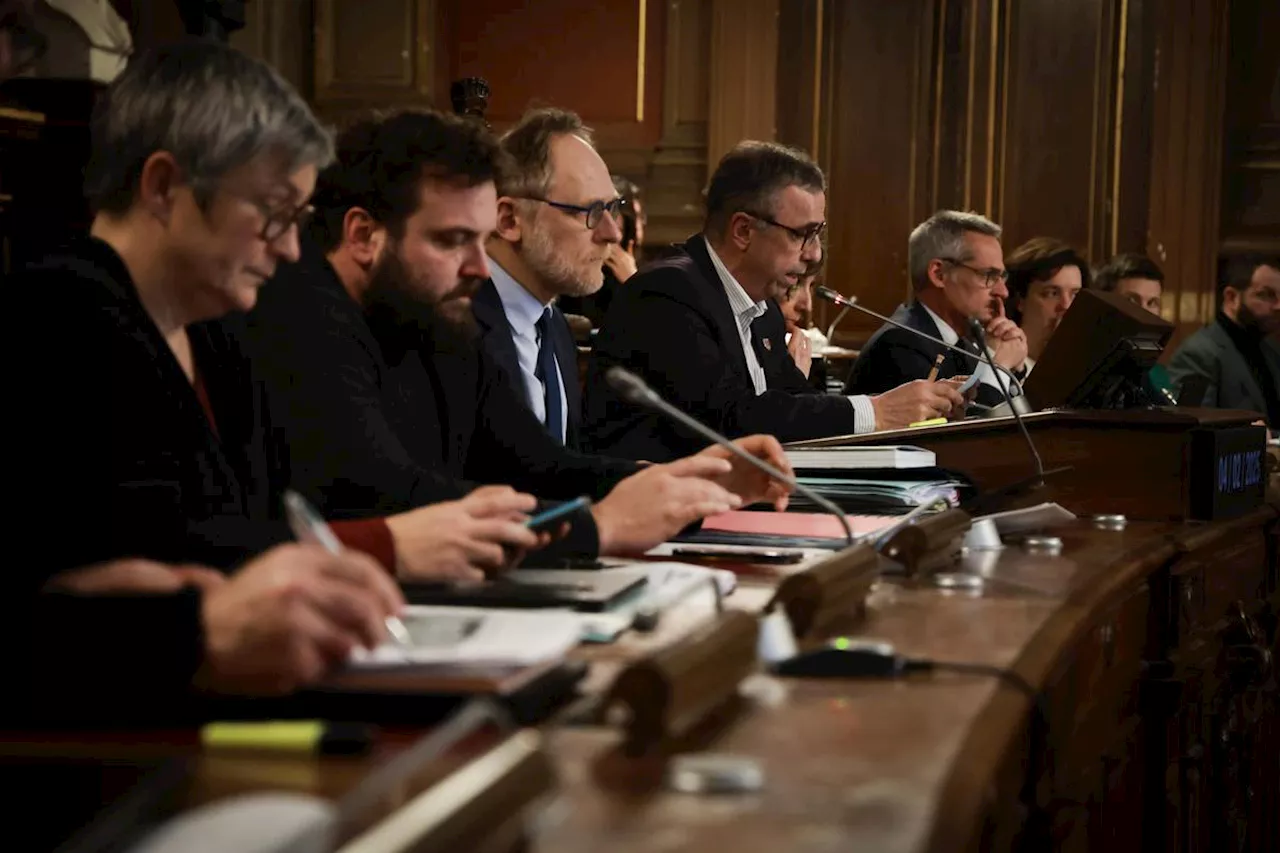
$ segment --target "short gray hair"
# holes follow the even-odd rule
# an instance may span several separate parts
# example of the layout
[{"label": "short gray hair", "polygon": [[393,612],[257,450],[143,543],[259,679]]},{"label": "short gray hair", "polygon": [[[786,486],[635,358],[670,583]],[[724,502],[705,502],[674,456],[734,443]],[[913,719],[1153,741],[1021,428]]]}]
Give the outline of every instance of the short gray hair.
[{"label": "short gray hair", "polygon": [[963,262],[971,259],[965,239],[965,233],[976,233],[997,238],[1001,236],[1002,228],[981,214],[941,209],[915,228],[909,237],[908,254],[908,270],[913,287],[917,292],[929,284],[928,271],[930,263],[935,259],[948,258]]},{"label": "short gray hair", "polygon": [[92,125],[93,149],[86,176],[86,191],[95,210],[122,214],[133,204],[139,178],[146,160],[157,151],[166,151],[174,157],[201,204],[206,204],[217,181],[233,169],[266,152],[280,157],[290,172],[307,165],[325,168],[333,158],[333,139],[291,85],[266,64],[219,43],[192,40],[135,55],[97,104]]},{"label": "short gray hair", "polygon": [[498,195],[516,198],[545,197],[549,191],[552,175],[550,150],[553,140],[564,135],[573,135],[594,148],[593,131],[584,124],[578,114],[565,110],[547,107],[527,111],[519,122],[501,137],[500,144],[509,159],[499,176]]}]

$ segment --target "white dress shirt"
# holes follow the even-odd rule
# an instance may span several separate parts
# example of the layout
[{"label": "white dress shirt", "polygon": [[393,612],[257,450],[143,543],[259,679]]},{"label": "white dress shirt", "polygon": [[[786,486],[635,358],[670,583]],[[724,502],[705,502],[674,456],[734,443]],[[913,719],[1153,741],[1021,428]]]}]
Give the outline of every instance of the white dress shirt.
[{"label": "white dress shirt", "polygon": [[[937,336],[946,343],[952,346],[956,346],[960,339],[958,334],[955,330],[927,305],[920,303],[937,326]],[[999,392],[1003,393],[994,373],[989,365],[982,361],[977,361],[976,343],[974,355],[977,365],[975,371],[981,383],[990,386]],[[1019,383],[1008,380],[1007,376],[1004,384],[1008,389],[1011,396],[1017,396],[1022,392]],[[987,355],[991,355],[990,347]]]},{"label": "white dress shirt", "polygon": [[[541,423],[546,424],[546,390],[544,384],[536,375],[539,348],[541,343],[536,324],[549,307],[541,302],[531,294],[490,257],[489,260],[490,272],[510,328],[517,355],[520,372],[524,382],[527,404]],[[556,369],[560,379],[559,385],[562,417],[561,442],[565,440],[564,432],[567,428],[568,412],[563,371],[557,360]]]},{"label": "white dress shirt", "polygon": [[[752,345],[751,324],[766,312],[768,305],[766,301],[754,302],[732,275],[709,242],[704,238],[710,258],[724,289],[734,316],[748,370],[757,396],[767,390],[766,378]],[[875,413],[869,397],[859,395],[847,397],[854,409],[856,434],[871,432],[875,430]]]}]

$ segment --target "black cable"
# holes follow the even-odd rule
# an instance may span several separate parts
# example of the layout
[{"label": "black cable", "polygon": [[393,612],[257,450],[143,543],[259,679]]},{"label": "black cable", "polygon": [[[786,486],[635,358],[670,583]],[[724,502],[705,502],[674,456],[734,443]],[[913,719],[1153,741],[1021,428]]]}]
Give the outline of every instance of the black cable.
[{"label": "black cable", "polygon": [[964,662],[943,661],[915,658],[908,658],[903,661],[901,670],[902,674],[936,672],[951,672],[963,674],[982,675],[994,677],[1022,692],[1036,707],[1042,719],[1047,719],[1047,710],[1043,702],[1043,695],[1025,679],[1015,671],[992,665]]}]

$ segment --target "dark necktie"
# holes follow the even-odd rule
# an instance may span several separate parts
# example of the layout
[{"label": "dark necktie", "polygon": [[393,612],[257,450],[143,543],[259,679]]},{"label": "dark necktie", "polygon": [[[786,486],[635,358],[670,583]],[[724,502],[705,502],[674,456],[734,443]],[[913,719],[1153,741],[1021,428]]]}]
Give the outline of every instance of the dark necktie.
[{"label": "dark necktie", "polygon": [[561,406],[561,388],[560,377],[555,358],[555,350],[550,334],[550,321],[552,308],[548,306],[536,324],[539,340],[538,358],[535,374],[544,387],[545,405],[545,425],[549,433],[557,443],[564,444],[563,413]]}]

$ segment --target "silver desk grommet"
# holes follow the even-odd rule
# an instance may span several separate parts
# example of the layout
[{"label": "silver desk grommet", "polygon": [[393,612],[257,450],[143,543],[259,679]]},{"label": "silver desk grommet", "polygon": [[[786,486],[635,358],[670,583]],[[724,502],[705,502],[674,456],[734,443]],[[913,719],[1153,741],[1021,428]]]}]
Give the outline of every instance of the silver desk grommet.
[{"label": "silver desk grommet", "polygon": [[1126,516],[1119,514],[1102,514],[1093,516],[1093,522],[1094,526],[1101,529],[1117,531],[1124,530],[1127,525],[1127,520]]},{"label": "silver desk grommet", "polygon": [[1063,548],[1063,544],[1061,538],[1054,536],[1035,535],[1025,537],[1023,541],[1023,546],[1025,550],[1054,555],[1060,554]]},{"label": "silver desk grommet", "polygon": [[938,589],[961,591],[978,591],[984,587],[985,581],[980,575],[968,573],[939,573],[932,576],[931,581]]}]

